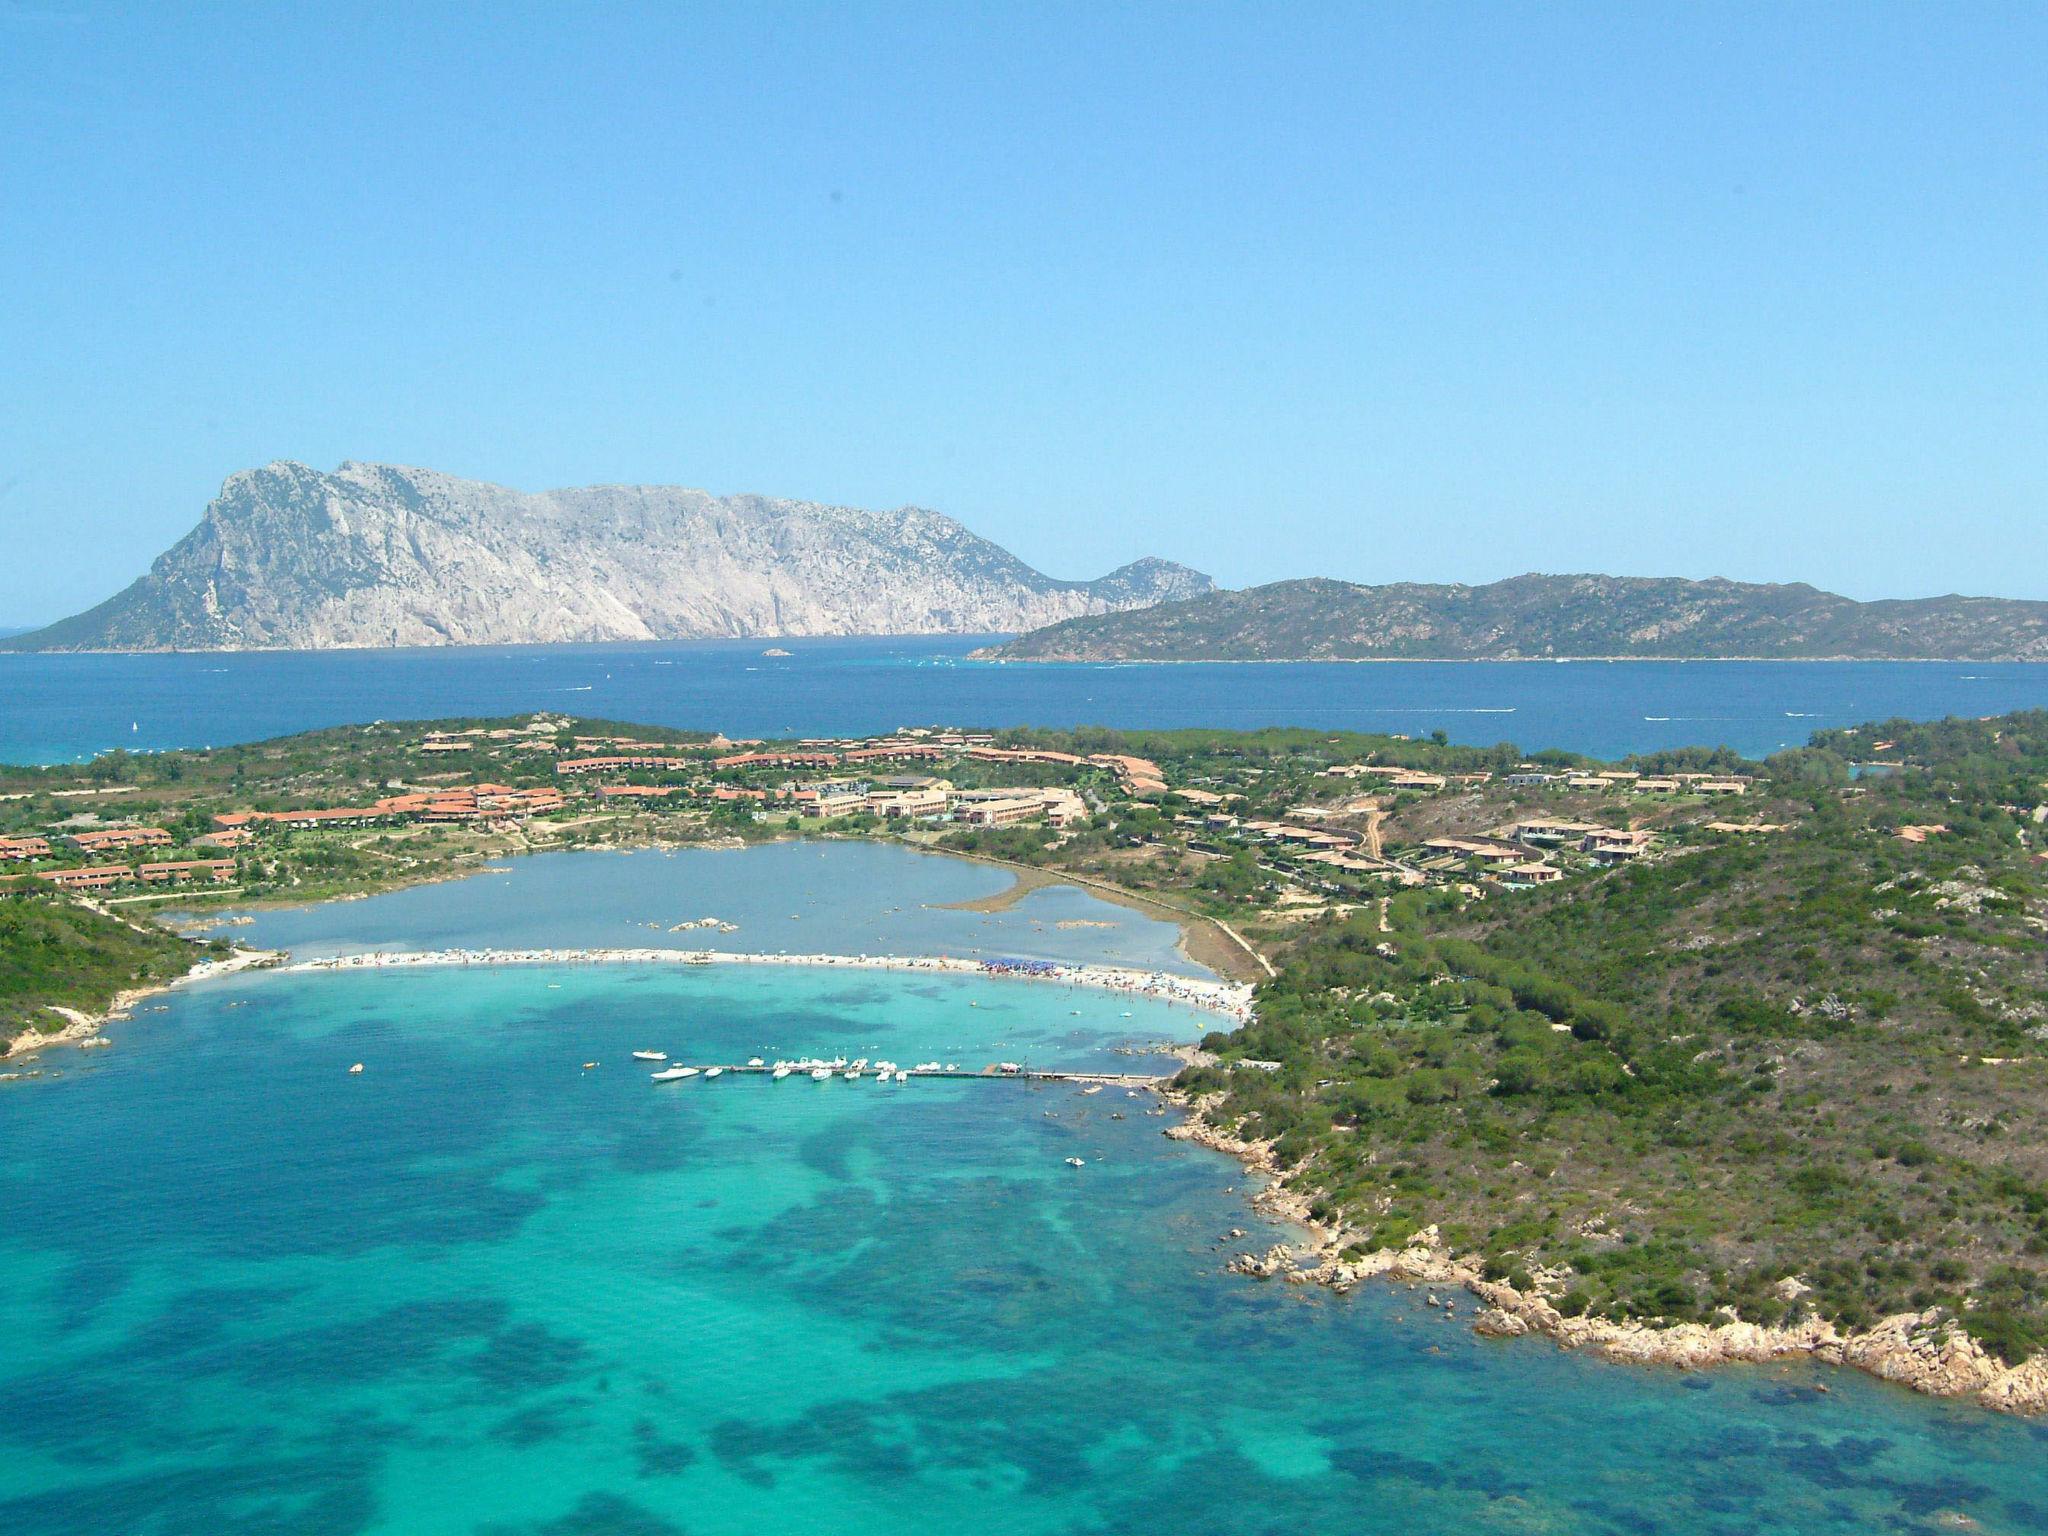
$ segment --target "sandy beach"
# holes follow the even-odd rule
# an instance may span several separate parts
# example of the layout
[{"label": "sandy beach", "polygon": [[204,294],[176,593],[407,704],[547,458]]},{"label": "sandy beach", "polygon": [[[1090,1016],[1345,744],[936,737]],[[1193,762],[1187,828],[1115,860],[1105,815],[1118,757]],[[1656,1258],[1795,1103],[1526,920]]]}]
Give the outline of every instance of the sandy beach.
[{"label": "sandy beach", "polygon": [[298,961],[283,968],[293,972],[343,971],[429,967],[609,964],[670,965],[764,965],[956,975],[1091,987],[1201,1009],[1243,1024],[1252,1016],[1252,988],[1246,985],[1110,966],[1058,964],[1008,965],[958,957],[819,954],[775,954],[654,947],[608,948],[454,949],[415,951],[376,951]]}]

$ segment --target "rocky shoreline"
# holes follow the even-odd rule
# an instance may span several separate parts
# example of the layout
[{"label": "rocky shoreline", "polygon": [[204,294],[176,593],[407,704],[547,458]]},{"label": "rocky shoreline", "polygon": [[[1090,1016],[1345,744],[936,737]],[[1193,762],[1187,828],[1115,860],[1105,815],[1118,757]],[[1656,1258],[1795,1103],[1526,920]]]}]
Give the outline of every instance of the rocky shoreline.
[{"label": "rocky shoreline", "polygon": [[240,948],[224,959],[197,961],[185,974],[168,981],[118,992],[104,1011],[96,1014],[53,1004],[50,1008],[70,1021],[63,1030],[48,1032],[32,1028],[0,1040],[0,1061],[14,1060],[53,1046],[68,1045],[83,1048],[105,1047],[111,1043],[100,1034],[106,1024],[129,1017],[133,1007],[146,998],[194,982],[217,978],[253,968],[277,965],[285,958],[282,952]]},{"label": "rocky shoreline", "polygon": [[[1802,1357],[1824,1364],[1853,1367],[1886,1381],[1930,1395],[1971,1400],[1988,1409],[2028,1416],[2048,1413],[2048,1355],[2038,1355],[2018,1366],[2005,1366],[1939,1310],[1891,1315],[1865,1330],[1844,1333],[1828,1320],[1812,1319],[1790,1326],[1768,1327],[1733,1319],[1717,1324],[1683,1323],[1660,1328],[1645,1322],[1564,1316],[1552,1304],[1541,1283],[1528,1292],[1486,1277],[1475,1260],[1449,1252],[1434,1226],[1419,1231],[1407,1246],[1343,1258],[1358,1235],[1314,1220],[1309,1198],[1282,1185],[1282,1170],[1269,1143],[1240,1139],[1209,1122],[1199,1104],[1171,1090],[1161,1092],[1186,1113],[1165,1135],[1229,1154],[1265,1180],[1249,1201],[1259,1214],[1299,1227],[1304,1241],[1277,1245],[1262,1254],[1240,1253],[1228,1265],[1234,1273],[1325,1286],[1343,1294],[1369,1278],[1465,1290],[1482,1304],[1472,1327],[1487,1337],[1545,1334],[1564,1349],[1590,1348],[1615,1362],[1689,1370],[1736,1363],[1757,1364]],[[1453,1305],[1429,1298],[1450,1313]]]}]

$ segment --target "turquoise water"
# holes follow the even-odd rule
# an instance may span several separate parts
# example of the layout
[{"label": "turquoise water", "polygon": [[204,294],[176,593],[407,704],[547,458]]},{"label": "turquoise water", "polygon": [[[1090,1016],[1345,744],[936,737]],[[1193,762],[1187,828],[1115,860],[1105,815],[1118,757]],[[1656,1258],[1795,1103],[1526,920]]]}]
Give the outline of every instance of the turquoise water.
[{"label": "turquoise water", "polygon": [[361,721],[554,710],[598,718],[770,737],[870,733],[908,724],[1251,728],[1274,725],[1422,734],[1440,729],[1458,743],[1564,748],[1607,758],[1677,746],[1727,744],[1754,756],[1804,743],[1813,730],[1902,716],[1982,715],[2048,705],[2048,664],[1747,662],[1283,664],[1001,664],[967,661],[977,637],[783,640],[790,657],[765,658],[762,640],[296,653],[149,655],[0,655],[0,762],[62,762],[106,750],[218,745]]},{"label": "turquoise water", "polygon": [[[1246,1213],[1234,1163],[1164,1138],[1146,1100],[1008,1083],[647,1082],[634,1047],[712,1059],[804,1052],[1130,1065],[1117,1043],[1190,1032],[1192,1015],[1105,994],[1018,982],[811,970],[615,967],[249,976],[190,990],[115,1031],[115,1049],[50,1060],[59,1074],[0,1086],[0,1529],[10,1533],[488,1533],[492,1536],[773,1532],[1831,1532],[2048,1529],[2048,1434],[2030,1425],[1898,1393],[1850,1373],[1776,1367],[1689,1377],[1610,1366],[1532,1341],[1482,1342],[1395,1287],[1343,1297],[1225,1274],[1227,1254],[1277,1236]],[[924,909],[1001,877],[939,860],[805,849],[562,864],[263,921],[332,926],[344,948],[402,929],[535,924],[570,870],[581,884],[577,921],[607,923],[754,869],[762,903],[735,942],[780,911],[814,949],[869,904],[921,912],[949,946],[985,917]],[[1035,894],[1001,936],[1117,953],[1160,943],[1159,925],[1078,897],[1056,910],[1112,927],[1060,929]]]}]

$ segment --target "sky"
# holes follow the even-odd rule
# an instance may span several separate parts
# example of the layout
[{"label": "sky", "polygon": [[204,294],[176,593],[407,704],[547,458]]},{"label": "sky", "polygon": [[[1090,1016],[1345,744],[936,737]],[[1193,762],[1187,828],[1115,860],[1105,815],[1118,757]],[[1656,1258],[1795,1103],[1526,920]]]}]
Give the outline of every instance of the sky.
[{"label": "sky", "polygon": [[49,621],[111,595],[192,526],[229,472],[276,459],[415,463],[524,488],[639,481],[948,513],[1058,577],[1090,577],[1146,553],[1190,562],[1232,587],[1296,576],[1479,582],[1534,569],[1807,581],[1863,598],[1969,592],[2048,599],[2048,10],[2037,5],[741,5],[119,5],[0,1],[0,624]]}]

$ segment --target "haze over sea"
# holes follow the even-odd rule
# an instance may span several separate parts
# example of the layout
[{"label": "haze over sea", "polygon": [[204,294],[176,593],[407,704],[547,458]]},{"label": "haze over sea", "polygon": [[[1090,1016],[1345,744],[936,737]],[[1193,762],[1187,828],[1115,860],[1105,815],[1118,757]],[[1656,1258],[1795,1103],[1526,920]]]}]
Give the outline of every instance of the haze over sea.
[{"label": "haze over sea", "polygon": [[[175,994],[113,1031],[113,1050],[49,1059],[60,1074],[0,1087],[0,1527],[15,1536],[207,1532],[644,1536],[778,1532],[1802,1532],[2048,1529],[2048,1431],[1855,1376],[1786,1365],[1687,1377],[1609,1365],[1533,1340],[1484,1342],[1393,1286],[1345,1296],[1226,1274],[1227,1254],[1282,1235],[1247,1212],[1234,1162],[1163,1136],[1149,1099],[998,1082],[648,1081],[636,1047],[704,1061],[808,1053],[1143,1068],[1110,1047],[1200,1033],[1207,1016],[1085,988],[920,974],[620,965],[245,976]],[[727,949],[1012,955],[1173,965],[1173,929],[1070,889],[1044,889],[993,915],[937,907],[1001,890],[1004,872],[878,845],[790,843],[743,851],[543,855],[473,879],[323,908],[267,913],[229,933],[311,954],[427,944],[670,944],[669,923],[710,914],[738,923]]]},{"label": "haze over sea", "polygon": [[1267,664],[992,664],[965,659],[981,639],[917,636],[905,639],[801,639],[776,642],[790,657],[765,657],[766,641],[335,652],[148,655],[0,655],[0,762],[75,761],[104,750],[219,745],[368,720],[553,711],[765,738],[866,733],[912,724],[1248,728],[1287,725],[1424,735],[1438,729],[1462,744],[1558,747],[1606,758],[1678,745],[1727,744],[1753,756],[1804,743],[1813,730],[1899,716],[1983,715],[2048,705],[2048,664],[1747,662]]}]

